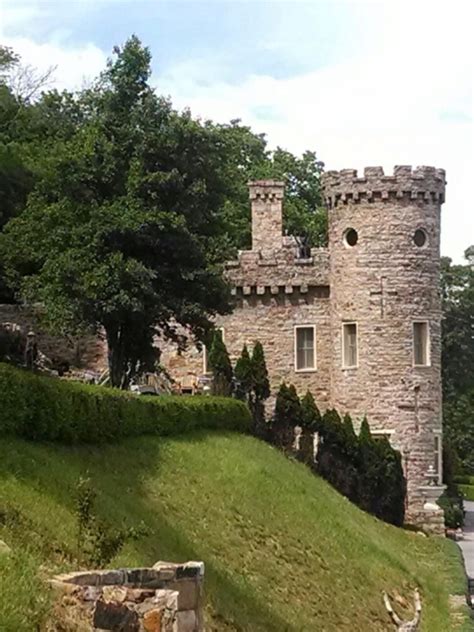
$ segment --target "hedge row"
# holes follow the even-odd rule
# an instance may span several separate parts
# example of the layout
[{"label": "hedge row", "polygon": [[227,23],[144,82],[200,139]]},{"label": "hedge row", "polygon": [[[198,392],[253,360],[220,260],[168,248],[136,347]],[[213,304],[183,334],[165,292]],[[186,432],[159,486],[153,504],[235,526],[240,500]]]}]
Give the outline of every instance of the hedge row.
[{"label": "hedge row", "polygon": [[183,434],[195,429],[224,429],[245,432],[250,428],[250,414],[246,404],[234,399],[206,396],[139,396],[113,389],[70,382],[35,374],[0,363],[0,435],[14,435],[28,439],[54,441],[72,444],[79,443],[101,443],[110,442],[121,438],[146,434],[167,435]]}]

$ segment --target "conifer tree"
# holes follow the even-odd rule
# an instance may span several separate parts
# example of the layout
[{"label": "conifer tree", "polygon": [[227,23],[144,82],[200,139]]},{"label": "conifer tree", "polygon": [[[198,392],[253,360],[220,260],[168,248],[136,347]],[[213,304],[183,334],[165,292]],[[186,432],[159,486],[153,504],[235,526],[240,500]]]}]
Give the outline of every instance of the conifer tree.
[{"label": "conifer tree", "polygon": [[270,387],[267,368],[262,344],[258,341],[256,341],[253,349],[251,362],[252,366],[253,386],[253,390],[256,402],[262,402],[270,396]]},{"label": "conifer tree", "polygon": [[314,447],[314,433],[320,432],[321,422],[321,414],[310,391],[307,391],[301,401],[301,424],[303,432],[300,443],[300,451],[299,458],[308,465],[313,466],[315,460]]},{"label": "conifer tree", "polygon": [[253,384],[253,377],[252,362],[246,344],[244,344],[240,357],[235,366],[234,373],[236,384],[236,397],[245,401],[249,401],[250,394]]},{"label": "conifer tree", "polygon": [[265,438],[267,434],[267,428],[265,420],[265,407],[264,402],[270,395],[270,386],[264,352],[262,344],[258,341],[256,341],[253,348],[251,360],[252,386],[250,393],[249,402],[254,422],[254,432],[259,436]]},{"label": "conifer tree", "polygon": [[316,404],[313,396],[311,392],[308,390],[301,400],[301,425],[305,428],[312,432],[316,432],[319,430],[321,422],[321,414]]},{"label": "conifer tree", "polygon": [[232,392],[232,386],[233,372],[227,349],[223,340],[221,330],[215,330],[209,356],[209,365],[213,374],[213,378],[212,393],[215,395],[230,396]]},{"label": "conifer tree", "polygon": [[280,387],[276,400],[275,407],[275,411],[272,426],[272,434],[274,443],[284,449],[290,449],[293,444],[295,426],[301,426],[302,420],[302,413],[301,404],[294,385],[287,386],[283,381]]}]

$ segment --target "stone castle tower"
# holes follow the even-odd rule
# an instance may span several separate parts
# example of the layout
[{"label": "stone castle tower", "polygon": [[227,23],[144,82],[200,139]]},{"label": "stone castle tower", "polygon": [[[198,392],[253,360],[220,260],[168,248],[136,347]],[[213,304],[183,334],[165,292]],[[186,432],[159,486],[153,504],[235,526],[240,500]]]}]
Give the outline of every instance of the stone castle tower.
[{"label": "stone castle tower", "polygon": [[[250,346],[259,339],[264,348],[272,386],[275,392],[283,380],[294,384],[300,393],[311,390],[320,408],[334,407],[341,413],[350,412],[357,425],[365,414],[375,435],[386,435],[402,454],[408,485],[408,521],[426,522],[425,501],[430,495],[428,481],[441,481],[441,417],[439,253],[440,229],[440,207],[444,200],[445,172],[436,168],[398,166],[389,177],[381,167],[366,168],[360,178],[355,170],[329,171],[322,176],[322,185],[329,218],[329,243],[327,248],[302,248],[294,237],[283,236],[282,227],[284,184],[273,179],[249,183],[252,212],[252,250],[240,252],[238,260],[227,263],[226,271],[235,299],[234,313],[216,320],[232,359],[239,357],[244,342]],[[177,380],[206,373],[206,354],[195,349],[183,356],[166,348],[161,360]]]},{"label": "stone castle tower", "polygon": [[[382,168],[366,168],[362,178],[353,170],[326,173],[323,177],[324,193],[329,215],[332,362],[331,367],[331,404],[339,410],[349,410],[357,416],[367,415],[371,426],[387,433],[390,439],[402,452],[408,484],[409,508],[417,505],[426,484],[426,474],[431,465],[440,475],[442,418],[441,397],[441,307],[439,287],[440,243],[440,210],[445,194],[445,173],[442,169],[395,167],[393,176],[385,176]],[[357,338],[357,356],[354,368],[341,368],[343,328],[350,322]]]}]

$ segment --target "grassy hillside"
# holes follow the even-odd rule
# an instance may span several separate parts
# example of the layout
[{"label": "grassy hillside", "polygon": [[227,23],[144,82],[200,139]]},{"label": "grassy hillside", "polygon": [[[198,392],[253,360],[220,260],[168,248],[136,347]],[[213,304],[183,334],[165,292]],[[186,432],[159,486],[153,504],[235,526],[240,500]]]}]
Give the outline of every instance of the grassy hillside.
[{"label": "grassy hillside", "polygon": [[13,557],[0,557],[0,629],[5,632],[32,631],[47,610],[47,599],[34,577],[39,563],[43,574],[74,566],[76,527],[74,512],[74,490],[79,477],[87,473],[95,482],[101,516],[115,523],[136,526],[143,521],[149,534],[126,546],[114,562],[115,566],[153,563],[158,560],[205,560],[210,630],[283,631],[383,631],[392,629],[381,600],[382,589],[399,596],[400,608],[410,611],[413,587],[420,586],[424,605],[422,630],[433,632],[467,629],[466,623],[455,625],[449,615],[448,594],[464,592],[463,575],[457,548],[454,543],[436,538],[430,539],[383,524],[358,510],[300,464],[289,461],[272,448],[249,437],[227,432],[166,439],[144,437],[101,448],[33,444],[15,439],[0,439],[0,535],[15,551]]}]

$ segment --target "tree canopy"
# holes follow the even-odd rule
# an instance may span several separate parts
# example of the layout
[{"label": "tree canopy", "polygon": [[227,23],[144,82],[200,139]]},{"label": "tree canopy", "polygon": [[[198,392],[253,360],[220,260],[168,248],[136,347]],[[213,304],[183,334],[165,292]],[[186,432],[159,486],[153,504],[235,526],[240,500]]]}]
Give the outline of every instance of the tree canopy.
[{"label": "tree canopy", "polygon": [[134,374],[155,365],[157,337],[183,340],[175,331],[176,324],[184,325],[191,337],[204,341],[214,315],[231,310],[229,290],[222,278],[221,264],[250,243],[250,214],[247,183],[251,178],[270,177],[284,178],[287,184],[286,228],[317,245],[325,241],[325,216],[321,206],[319,179],[323,166],[312,151],[299,158],[279,148],[270,153],[264,134],[257,134],[236,120],[224,125],[194,118],[189,111],[177,112],[169,99],[159,96],[150,83],[151,54],[134,35],[121,48],[117,46],[104,71],[91,86],[76,93],[51,91],[26,96],[16,92],[12,83],[12,69],[20,63],[14,52],[4,47],[0,51],[0,299],[42,302],[47,320],[55,331],[106,330],[112,384],[126,387]]}]

